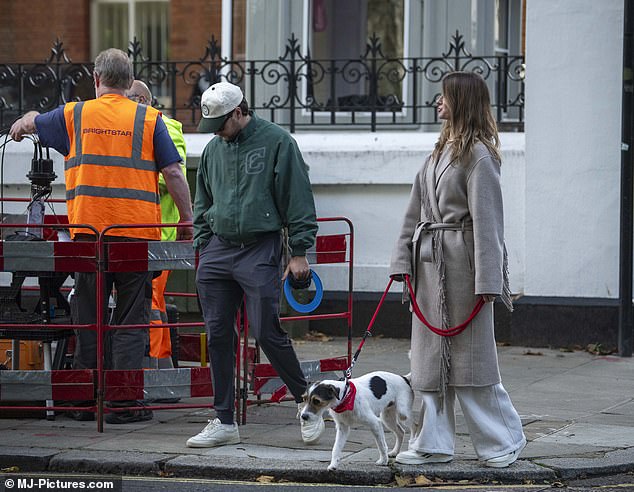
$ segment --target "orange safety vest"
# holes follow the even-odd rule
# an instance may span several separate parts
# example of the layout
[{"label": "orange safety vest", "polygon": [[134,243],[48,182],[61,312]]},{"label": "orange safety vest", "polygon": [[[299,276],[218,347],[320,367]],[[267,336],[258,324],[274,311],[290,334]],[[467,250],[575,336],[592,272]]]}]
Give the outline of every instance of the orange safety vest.
[{"label": "orange safety vest", "polygon": [[[161,216],[158,183],[158,168],[154,158],[153,136],[159,112],[153,108],[135,103],[122,96],[109,94],[94,100],[65,104],[64,115],[70,143],[70,151],[65,160],[66,203],[70,224],[90,224],[100,232],[107,226],[115,224],[157,224],[161,222]],[[128,228],[108,230],[107,235],[160,240],[160,228]],[[71,234],[92,232],[85,229],[71,228]]]}]

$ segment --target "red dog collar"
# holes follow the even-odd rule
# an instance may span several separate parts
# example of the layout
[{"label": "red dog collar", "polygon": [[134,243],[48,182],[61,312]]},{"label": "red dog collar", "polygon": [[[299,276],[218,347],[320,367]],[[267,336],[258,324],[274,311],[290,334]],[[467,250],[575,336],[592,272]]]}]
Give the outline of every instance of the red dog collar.
[{"label": "red dog collar", "polygon": [[340,413],[350,410],[351,412],[354,408],[354,404],[356,393],[356,388],[350,380],[348,391],[344,396],[340,403],[337,407],[333,408],[333,411]]}]

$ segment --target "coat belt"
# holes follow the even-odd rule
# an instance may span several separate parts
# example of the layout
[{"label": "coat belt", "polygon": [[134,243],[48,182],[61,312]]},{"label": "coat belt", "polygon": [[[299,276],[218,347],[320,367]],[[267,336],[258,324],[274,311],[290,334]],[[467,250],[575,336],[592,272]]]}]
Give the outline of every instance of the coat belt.
[{"label": "coat belt", "polygon": [[412,238],[412,242],[415,243],[418,241],[419,237],[422,232],[429,232],[433,230],[444,230],[467,231],[473,231],[473,224],[470,220],[469,222],[462,221],[460,222],[446,223],[424,222],[419,222],[416,227]]}]

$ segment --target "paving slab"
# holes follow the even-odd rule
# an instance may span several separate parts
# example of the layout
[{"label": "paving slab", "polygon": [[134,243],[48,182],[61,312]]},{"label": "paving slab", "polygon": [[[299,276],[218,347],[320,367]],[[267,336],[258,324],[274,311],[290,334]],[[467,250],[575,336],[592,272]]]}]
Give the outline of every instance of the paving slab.
[{"label": "paving slab", "polygon": [[535,459],[535,461],[542,465],[550,468],[562,478],[567,480],[586,476],[625,473],[634,471],[634,447],[629,449],[606,452],[602,454],[597,453],[595,457],[581,458]]},{"label": "paving slab", "polygon": [[582,445],[590,443],[594,446],[602,446],[609,449],[618,448],[626,448],[634,446],[634,430],[631,426],[603,425],[580,423],[573,423],[565,428],[548,435],[534,440],[546,443],[571,444]]}]

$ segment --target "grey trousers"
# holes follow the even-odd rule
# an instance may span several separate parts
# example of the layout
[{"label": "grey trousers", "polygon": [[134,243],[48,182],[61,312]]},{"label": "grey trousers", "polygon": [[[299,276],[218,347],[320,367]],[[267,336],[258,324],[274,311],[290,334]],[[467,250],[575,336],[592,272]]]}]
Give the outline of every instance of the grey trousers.
[{"label": "grey trousers", "polygon": [[[108,300],[113,284],[116,288],[117,296],[113,324],[149,324],[152,294],[151,272],[118,272],[107,274],[104,289],[104,319],[108,321],[107,314]],[[147,329],[122,329],[107,331],[105,339],[105,368],[120,369],[142,369],[148,335]],[[96,273],[75,273],[75,294],[72,299],[71,306],[73,321],[77,324],[96,324]],[[96,368],[97,344],[97,333],[93,330],[77,329],[76,334],[76,346],[73,361],[74,369]]]},{"label": "grey trousers", "polygon": [[215,411],[222,423],[233,424],[235,393],[235,355],[238,339],[235,324],[236,315],[243,298],[246,297],[246,305],[250,334],[255,338],[273,367],[282,379],[297,402],[301,401],[307,385],[289,336],[281,327],[279,317],[279,302],[281,291],[281,264],[282,240],[279,232],[265,235],[259,242],[246,246],[237,246],[214,236],[200,251],[196,282],[208,339],[208,349],[211,361]]}]

